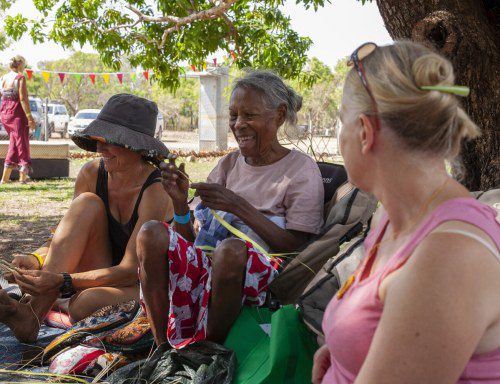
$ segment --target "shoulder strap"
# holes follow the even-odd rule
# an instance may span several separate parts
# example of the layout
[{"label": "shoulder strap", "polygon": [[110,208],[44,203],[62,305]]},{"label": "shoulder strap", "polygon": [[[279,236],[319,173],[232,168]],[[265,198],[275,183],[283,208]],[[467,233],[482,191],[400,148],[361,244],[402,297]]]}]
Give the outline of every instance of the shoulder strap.
[{"label": "shoulder strap", "polygon": [[433,232],[434,234],[439,233],[448,233],[461,235],[472,239],[475,240],[480,243],[490,251],[497,259],[500,263],[500,254],[497,248],[495,248],[492,244],[476,234],[469,231],[464,230],[460,229],[453,229],[452,228],[448,229],[438,230]]},{"label": "shoulder strap", "polygon": [[381,279],[400,267],[405,263],[422,240],[436,228],[443,223],[450,221],[461,221],[472,225],[482,230],[496,243],[497,247],[500,243],[497,229],[496,234],[494,229],[488,226],[488,222],[495,222],[495,212],[493,208],[487,206],[470,197],[471,198],[457,198],[446,201],[434,210],[420,227],[417,228],[413,235],[409,240],[389,261],[385,269],[381,275]]},{"label": "shoulder strap", "polygon": [[19,82],[21,78],[24,78],[24,75],[22,74],[20,74],[16,76],[13,83],[13,87],[15,91],[16,94],[19,94]]},{"label": "shoulder strap", "polygon": [[160,176],[161,178],[161,174],[158,169],[154,169],[149,175],[142,187],[137,198],[131,218],[129,222],[131,221],[135,222],[137,220],[138,214],[138,208],[142,199],[142,196],[145,190],[151,185],[161,181]]}]

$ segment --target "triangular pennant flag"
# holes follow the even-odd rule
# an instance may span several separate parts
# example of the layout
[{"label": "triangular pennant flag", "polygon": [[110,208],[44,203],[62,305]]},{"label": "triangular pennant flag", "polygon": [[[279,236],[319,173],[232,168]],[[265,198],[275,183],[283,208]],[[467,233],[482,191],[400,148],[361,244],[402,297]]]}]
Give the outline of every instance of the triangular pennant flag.
[{"label": "triangular pennant flag", "polygon": [[132,72],[130,76],[133,83],[134,81],[135,83],[137,76],[137,75],[134,71],[133,74]]},{"label": "triangular pennant flag", "polygon": [[110,84],[109,83],[110,78],[110,74],[108,73],[104,73],[103,72],[102,77],[106,85]]},{"label": "triangular pennant flag", "polygon": [[191,64],[191,67],[194,72],[196,72],[196,66],[193,64]]},{"label": "triangular pennant flag", "polygon": [[90,74],[88,75],[91,80],[92,84],[95,84],[95,76],[97,75],[93,74]]},{"label": "triangular pennant flag", "polygon": [[223,57],[223,62],[226,62],[227,58],[227,57],[225,54]]},{"label": "triangular pennant flag", "polygon": [[203,69],[206,70],[207,69],[207,65],[205,62],[203,65]]},{"label": "triangular pennant flag", "polygon": [[31,80],[33,75],[33,70],[29,69],[26,69],[27,77],[28,75],[28,80]]},{"label": "triangular pennant flag", "polygon": [[50,76],[50,72],[43,71],[41,72],[43,80],[47,83],[48,83]]},{"label": "triangular pennant flag", "polygon": [[124,74],[120,73],[115,74],[117,75],[118,80],[121,85],[123,81],[123,75]]},{"label": "triangular pennant flag", "polygon": [[76,85],[80,85],[82,78],[82,74],[76,73],[74,75],[76,83],[78,84]]},{"label": "triangular pennant flag", "polygon": [[147,80],[149,80],[149,73],[148,71],[144,71],[143,74],[144,78]]},{"label": "triangular pennant flag", "polygon": [[214,66],[217,66],[217,59],[215,58],[213,58]]},{"label": "triangular pennant flag", "polygon": [[236,61],[236,53],[235,55],[234,51],[231,51],[230,53],[234,61],[235,59]]},{"label": "triangular pennant flag", "polygon": [[65,77],[65,73],[58,73],[58,75],[60,79],[61,83],[63,83]]}]

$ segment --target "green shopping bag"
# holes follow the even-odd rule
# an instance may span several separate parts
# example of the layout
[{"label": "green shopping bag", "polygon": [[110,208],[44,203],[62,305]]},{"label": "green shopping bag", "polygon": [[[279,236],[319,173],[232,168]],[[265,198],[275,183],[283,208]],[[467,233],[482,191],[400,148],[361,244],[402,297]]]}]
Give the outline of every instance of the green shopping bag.
[{"label": "green shopping bag", "polygon": [[313,356],[318,346],[315,338],[307,329],[299,317],[299,312],[290,304],[274,312],[266,308],[250,307],[244,307],[226,339],[225,346],[235,352],[237,360],[237,367],[233,384],[248,384],[311,383],[311,374],[313,362]]}]

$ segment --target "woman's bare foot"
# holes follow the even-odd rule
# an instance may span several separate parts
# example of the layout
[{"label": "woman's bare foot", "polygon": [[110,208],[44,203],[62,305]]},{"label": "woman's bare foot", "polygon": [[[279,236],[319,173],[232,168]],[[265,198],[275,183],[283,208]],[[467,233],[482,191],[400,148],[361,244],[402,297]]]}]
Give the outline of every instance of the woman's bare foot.
[{"label": "woman's bare foot", "polygon": [[37,338],[40,326],[39,320],[30,303],[22,304],[10,298],[4,290],[0,290],[0,321],[9,327],[12,331],[14,335],[20,342],[29,343],[35,342]]}]

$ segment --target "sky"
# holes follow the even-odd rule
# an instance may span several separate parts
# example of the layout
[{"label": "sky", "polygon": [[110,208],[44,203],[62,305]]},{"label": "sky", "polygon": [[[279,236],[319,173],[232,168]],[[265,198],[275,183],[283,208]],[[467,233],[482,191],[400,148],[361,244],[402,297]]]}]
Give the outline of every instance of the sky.
[{"label": "sky", "polygon": [[[360,1],[352,0],[331,0],[332,4],[328,4],[316,12],[312,8],[306,11],[303,6],[295,4],[295,0],[288,0],[283,9],[284,13],[290,16],[292,26],[300,35],[310,37],[314,44],[307,55],[311,57],[316,57],[333,68],[338,60],[348,55],[358,46],[367,41],[373,41],[380,45],[390,43],[392,40],[385,28],[375,2],[368,2],[362,6]],[[55,60],[68,57],[71,53],[54,43],[33,44],[27,34],[19,42],[15,42],[8,48],[0,53],[0,63],[6,64],[13,55],[18,54],[23,55],[31,66],[36,69],[36,63],[45,60]],[[14,15],[20,12],[26,17],[35,17],[36,11],[31,0],[17,0],[7,13]],[[91,47],[85,46],[83,51],[92,52]]]}]

